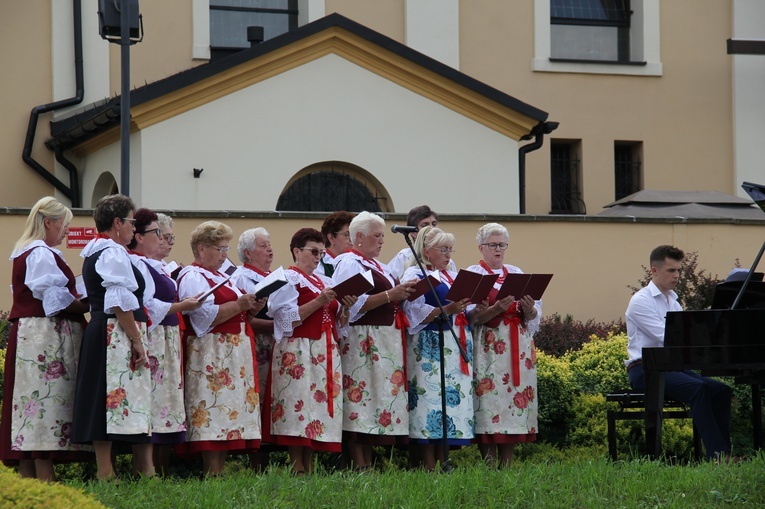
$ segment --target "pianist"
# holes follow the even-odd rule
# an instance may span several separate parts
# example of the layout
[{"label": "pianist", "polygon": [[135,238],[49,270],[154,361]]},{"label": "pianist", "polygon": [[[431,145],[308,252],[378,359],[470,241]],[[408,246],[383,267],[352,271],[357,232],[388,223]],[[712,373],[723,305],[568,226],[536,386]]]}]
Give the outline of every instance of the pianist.
[{"label": "pianist", "polygon": [[[668,311],[682,311],[674,290],[679,280],[681,263],[684,257],[683,250],[663,244],[652,251],[650,257],[651,282],[632,297],[626,312],[626,319],[628,338],[628,359],[625,363],[632,389],[644,391],[644,374],[642,362],[642,347],[664,347],[665,316]],[[731,390],[726,384],[700,375],[693,371],[665,372],[665,393],[668,398],[690,404],[692,414],[706,451],[707,459],[727,458],[730,453]]]}]

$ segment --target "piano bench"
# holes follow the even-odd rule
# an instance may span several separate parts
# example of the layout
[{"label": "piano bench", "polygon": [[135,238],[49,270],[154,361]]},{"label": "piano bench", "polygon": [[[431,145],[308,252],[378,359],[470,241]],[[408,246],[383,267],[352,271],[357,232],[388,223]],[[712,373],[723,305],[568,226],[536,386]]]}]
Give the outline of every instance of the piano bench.
[{"label": "piano bench", "polygon": [[[609,455],[613,461],[617,461],[616,425],[616,421],[623,420],[645,420],[645,409],[644,394],[630,390],[623,390],[606,395],[606,402],[615,402],[619,404],[619,410],[607,410],[607,417]],[[684,403],[665,399],[662,414],[662,419],[692,419],[690,407]],[[698,462],[702,457],[702,449],[701,438],[694,423],[693,430],[694,456]]]}]

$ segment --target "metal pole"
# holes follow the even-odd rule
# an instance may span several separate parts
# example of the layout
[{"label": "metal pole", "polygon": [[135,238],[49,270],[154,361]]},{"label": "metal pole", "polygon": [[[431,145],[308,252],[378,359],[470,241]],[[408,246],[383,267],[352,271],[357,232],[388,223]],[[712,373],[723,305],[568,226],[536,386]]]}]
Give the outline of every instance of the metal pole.
[{"label": "metal pole", "polygon": [[120,28],[121,38],[120,42],[121,48],[121,94],[120,117],[121,149],[121,172],[120,193],[126,196],[130,196],[130,51],[130,0],[120,0]]}]

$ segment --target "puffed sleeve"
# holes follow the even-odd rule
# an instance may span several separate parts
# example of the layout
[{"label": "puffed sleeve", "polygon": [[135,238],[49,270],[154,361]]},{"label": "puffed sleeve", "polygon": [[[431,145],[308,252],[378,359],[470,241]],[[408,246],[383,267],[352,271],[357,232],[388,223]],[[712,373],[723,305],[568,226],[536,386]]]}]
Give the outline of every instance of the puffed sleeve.
[{"label": "puffed sleeve", "polygon": [[33,297],[41,301],[46,316],[52,316],[65,309],[76,299],[66,286],[69,280],[56,263],[56,255],[47,248],[37,248],[32,250],[26,260],[26,267],[25,284],[31,290]]},{"label": "puffed sleeve", "polygon": [[[218,313],[219,305],[215,304],[215,297],[212,293],[205,300],[201,306],[195,310],[183,312],[189,316],[192,327],[197,337],[202,336],[208,333],[212,330],[214,321]],[[179,299],[182,300],[210,290],[210,285],[206,279],[200,274],[192,270],[186,273],[181,280],[179,286]]]},{"label": "puffed sleeve", "polygon": [[134,260],[134,265],[138,268],[145,280],[145,288],[143,296],[143,303],[147,310],[152,323],[149,327],[149,331],[154,330],[167,315],[173,303],[163,301],[155,298],[156,287],[150,270],[147,264],[139,258]]},{"label": "puffed sleeve", "polygon": [[106,290],[104,300],[104,312],[108,314],[113,313],[116,307],[124,311],[131,311],[139,308],[140,304],[133,292],[139,288],[133,272],[132,265],[128,253],[123,249],[114,247],[105,249],[96,262],[95,269],[103,280],[102,285]]},{"label": "puffed sleeve", "polygon": [[[336,264],[335,272],[332,277],[332,286],[336,286],[351,277],[366,270],[364,266],[355,259],[349,257],[345,257]],[[368,294],[358,295],[358,301],[348,310],[349,314],[348,324],[354,322],[363,317],[367,313],[360,311],[369,296]]]},{"label": "puffed sleeve", "polygon": [[[426,303],[425,295],[422,295],[413,301],[403,300],[403,309],[406,315],[410,325],[408,328],[410,334],[416,334],[427,326],[427,323],[422,323],[432,311],[434,307]],[[418,267],[410,267],[405,272],[401,280],[408,281],[414,279],[418,279],[421,274]]]},{"label": "puffed sleeve", "polygon": [[285,285],[271,294],[269,301],[269,307],[266,315],[274,319],[274,337],[276,341],[291,337],[295,326],[301,323],[298,306],[298,299],[299,295],[294,282],[290,281],[291,284]]}]

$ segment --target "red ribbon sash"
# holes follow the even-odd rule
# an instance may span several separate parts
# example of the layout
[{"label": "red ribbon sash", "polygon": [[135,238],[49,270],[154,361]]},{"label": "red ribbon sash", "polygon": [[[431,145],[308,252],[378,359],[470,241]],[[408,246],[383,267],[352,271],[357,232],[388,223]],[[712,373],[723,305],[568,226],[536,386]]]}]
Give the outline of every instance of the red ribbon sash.
[{"label": "red ribbon sash", "polygon": [[397,301],[395,304],[395,327],[400,330],[401,336],[403,356],[404,386],[406,392],[408,393],[408,384],[407,361],[407,329],[410,325],[406,315],[399,307]]},{"label": "red ribbon sash", "polygon": [[[455,318],[455,325],[459,327],[459,338],[460,344],[467,354],[467,348],[466,329],[468,322],[464,312],[458,313]],[[469,367],[467,363],[462,355],[460,355],[460,369],[465,375],[469,375]]]}]

